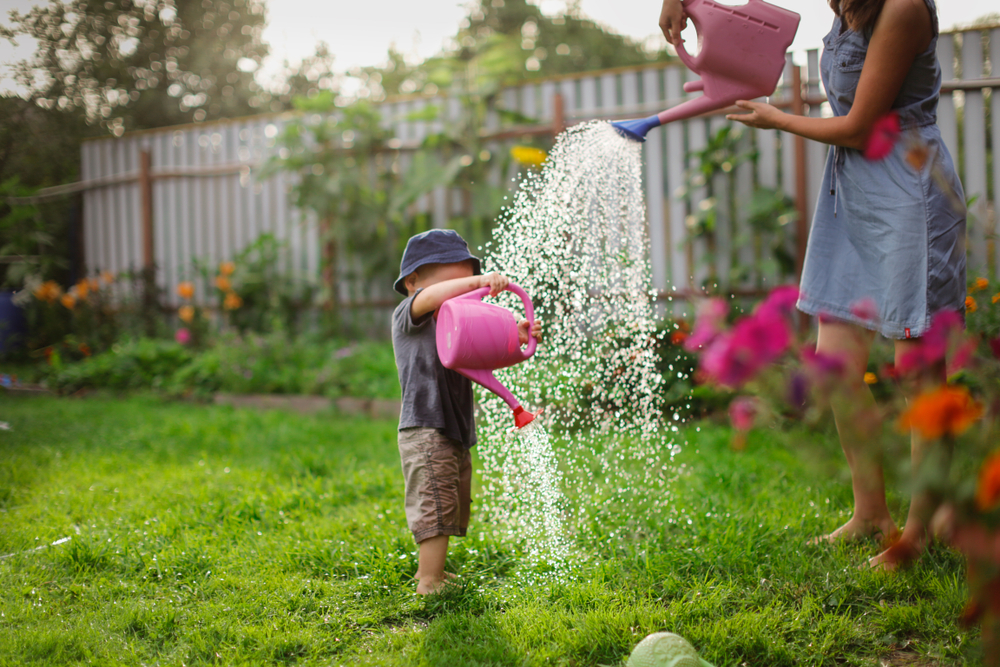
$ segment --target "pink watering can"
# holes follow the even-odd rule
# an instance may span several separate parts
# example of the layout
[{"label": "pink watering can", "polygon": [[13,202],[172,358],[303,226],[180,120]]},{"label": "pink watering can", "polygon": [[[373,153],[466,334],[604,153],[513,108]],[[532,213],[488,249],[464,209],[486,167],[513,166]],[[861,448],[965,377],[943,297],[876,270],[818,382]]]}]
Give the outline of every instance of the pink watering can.
[{"label": "pink watering can", "polygon": [[[538,342],[531,336],[525,350],[520,347],[517,323],[512,313],[505,308],[480,301],[490,292],[490,287],[484,287],[444,301],[437,314],[436,344],[439,357],[443,365],[474,381],[501,397],[513,409],[516,427],[520,428],[531,422],[542,410],[533,413],[526,411],[508,389],[493,376],[493,371],[525,361],[534,354]],[[529,324],[534,322],[533,306],[529,297],[518,285],[511,282],[506,288],[520,297],[525,307],[525,314]]]},{"label": "pink watering can", "polygon": [[800,19],[799,14],[760,0],[750,0],[744,5],[734,7],[707,0],[688,0],[684,5],[685,12],[697,30],[700,49],[697,56],[690,56],[682,44],[677,47],[678,55],[684,64],[702,79],[684,84],[684,92],[704,91],[703,95],[647,118],[611,123],[622,135],[642,143],[650,129],[672,121],[685,119],[732,105],[738,100],[747,100],[770,95],[774,92],[785,65],[785,54],[794,39]]}]

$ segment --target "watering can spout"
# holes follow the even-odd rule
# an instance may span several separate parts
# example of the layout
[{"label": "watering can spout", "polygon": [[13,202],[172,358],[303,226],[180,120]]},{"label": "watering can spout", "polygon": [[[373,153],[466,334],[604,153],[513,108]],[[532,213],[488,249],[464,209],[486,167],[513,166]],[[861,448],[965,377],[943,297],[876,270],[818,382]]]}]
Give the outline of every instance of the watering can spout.
[{"label": "watering can spout", "polygon": [[652,129],[659,126],[662,123],[656,114],[646,118],[615,122],[611,123],[614,128],[622,135],[627,138],[641,143],[645,141],[646,134]]}]

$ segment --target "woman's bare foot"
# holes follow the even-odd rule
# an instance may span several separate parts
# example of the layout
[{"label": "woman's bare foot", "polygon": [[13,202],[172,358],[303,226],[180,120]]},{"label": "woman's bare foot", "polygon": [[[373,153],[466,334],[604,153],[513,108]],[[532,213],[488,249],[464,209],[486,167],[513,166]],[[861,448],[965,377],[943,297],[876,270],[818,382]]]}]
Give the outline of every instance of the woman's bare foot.
[{"label": "woman's bare foot", "polygon": [[[916,561],[923,553],[927,546],[927,538],[914,540],[906,537],[902,537],[881,553],[868,560],[867,567],[885,572],[893,572],[899,568],[906,566]],[[862,565],[862,569],[866,566]]]},{"label": "woman's bare foot", "polygon": [[841,527],[829,534],[815,537],[808,541],[808,545],[819,545],[825,543],[834,543],[842,541],[847,543],[862,541],[868,539],[875,539],[885,544],[890,543],[899,537],[899,531],[890,517],[887,516],[877,520],[860,519],[853,517]]}]

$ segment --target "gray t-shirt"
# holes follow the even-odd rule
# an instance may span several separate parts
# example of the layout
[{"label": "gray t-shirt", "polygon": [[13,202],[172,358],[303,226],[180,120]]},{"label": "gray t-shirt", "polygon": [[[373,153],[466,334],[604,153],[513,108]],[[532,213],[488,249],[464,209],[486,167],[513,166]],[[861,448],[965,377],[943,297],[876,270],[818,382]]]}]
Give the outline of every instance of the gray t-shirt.
[{"label": "gray t-shirt", "polygon": [[469,379],[441,365],[436,348],[436,322],[431,312],[414,321],[411,315],[412,300],[423,290],[419,290],[399,304],[393,313],[392,328],[392,340],[402,395],[402,401],[399,428],[427,427],[440,429],[444,435],[470,448],[476,444],[472,387]]}]

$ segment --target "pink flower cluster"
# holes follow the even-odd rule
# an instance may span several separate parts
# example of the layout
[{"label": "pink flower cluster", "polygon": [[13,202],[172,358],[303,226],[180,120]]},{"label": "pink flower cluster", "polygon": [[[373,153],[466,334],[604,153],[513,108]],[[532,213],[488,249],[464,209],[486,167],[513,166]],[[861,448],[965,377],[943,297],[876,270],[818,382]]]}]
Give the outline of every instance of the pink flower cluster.
[{"label": "pink flower cluster", "polygon": [[722,299],[710,299],[699,308],[693,333],[685,342],[685,348],[689,351],[701,350],[700,369],[707,379],[720,385],[735,389],[752,379],[757,373],[780,357],[788,348],[792,341],[791,318],[798,291],[793,285],[774,289],[751,315],[738,320],[730,331],[723,328],[729,306]]},{"label": "pink flower cluster", "polygon": [[947,357],[949,361],[947,372],[952,373],[966,366],[975,350],[978,342],[975,338],[965,336],[962,315],[954,311],[940,311],[933,317],[930,328],[920,340],[916,348],[900,358],[895,371],[904,375],[943,363]]}]

